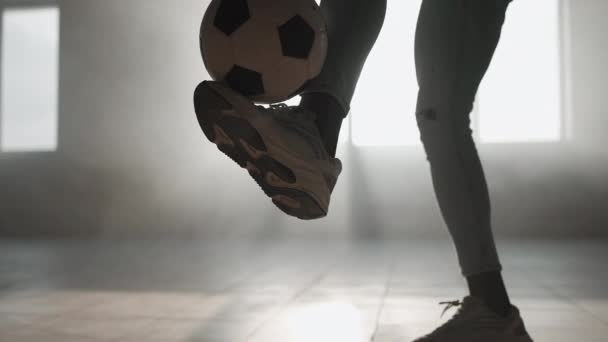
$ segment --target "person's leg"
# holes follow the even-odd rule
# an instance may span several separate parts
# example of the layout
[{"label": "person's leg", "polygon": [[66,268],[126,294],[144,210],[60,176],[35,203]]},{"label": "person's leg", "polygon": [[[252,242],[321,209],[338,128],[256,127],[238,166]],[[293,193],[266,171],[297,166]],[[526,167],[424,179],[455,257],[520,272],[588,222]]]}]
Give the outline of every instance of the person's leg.
[{"label": "person's leg", "polygon": [[419,91],[416,115],[421,137],[430,165],[434,188],[442,214],[454,241],[463,275],[467,278],[471,294],[482,298],[491,308],[500,313],[508,311],[510,305],[501,274],[502,267],[499,261],[491,226],[490,203],[486,181],[480,160],[471,133],[469,117],[479,85],[489,65],[498,42],[509,0],[423,0],[416,33],[415,54]]},{"label": "person's leg", "polygon": [[[323,0],[320,8],[327,22],[328,53],[321,73],[305,84],[298,92],[303,98],[300,106],[256,106],[248,99],[221,82],[203,81],[194,91],[194,103],[198,121],[207,139],[218,146],[222,152],[246,170],[277,207],[288,215],[308,220],[327,216],[332,193],[342,169],[341,161],[334,156],[342,120],[347,115],[352,97],[363,66],[383,24],[386,8],[386,0]],[[317,115],[295,115],[303,112],[311,112]]]},{"label": "person's leg", "polygon": [[378,36],[384,21],[386,10],[386,0],[322,0],[320,7],[327,22],[328,38],[328,54],[323,68],[320,74],[308,83],[301,92],[302,100],[300,105],[317,113],[317,125],[329,154],[334,156],[342,121],[350,110],[350,104],[360,75],[368,55],[372,48]]}]

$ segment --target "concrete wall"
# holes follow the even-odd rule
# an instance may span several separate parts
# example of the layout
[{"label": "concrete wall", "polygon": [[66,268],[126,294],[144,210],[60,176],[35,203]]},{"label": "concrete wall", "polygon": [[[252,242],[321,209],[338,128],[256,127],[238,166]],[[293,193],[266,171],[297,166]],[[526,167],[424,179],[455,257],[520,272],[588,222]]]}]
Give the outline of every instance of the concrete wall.
[{"label": "concrete wall", "polygon": [[[300,222],[280,214],[245,174],[206,142],[196,122],[191,101],[193,89],[206,75],[199,55],[197,41],[199,21],[206,6],[204,1],[88,0],[61,0],[61,63],[59,152],[46,154],[0,154],[0,235],[60,235],[117,236],[156,234],[177,234],[189,236],[225,236],[244,235],[259,238],[284,234],[307,235],[387,237],[447,236],[433,196],[428,167],[421,148],[343,149],[339,152],[346,166],[334,196],[329,219],[313,222]],[[608,31],[608,25],[601,16],[608,7],[603,0],[571,1],[573,45],[572,66],[573,102],[573,142],[558,145],[526,144],[481,146],[494,206],[495,229],[500,236],[607,236],[608,215],[604,209],[608,203],[607,164],[602,150],[589,148],[606,143],[604,136],[608,123],[604,115],[608,97],[601,94],[606,73],[606,39],[599,33]]]}]

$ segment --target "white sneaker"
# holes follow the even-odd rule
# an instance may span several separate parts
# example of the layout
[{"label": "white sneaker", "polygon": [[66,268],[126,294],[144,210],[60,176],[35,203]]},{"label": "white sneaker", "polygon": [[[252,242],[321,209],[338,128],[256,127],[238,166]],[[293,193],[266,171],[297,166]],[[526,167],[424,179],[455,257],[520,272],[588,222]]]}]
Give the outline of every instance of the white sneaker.
[{"label": "white sneaker", "polygon": [[443,302],[439,304],[447,304],[446,311],[452,307],[456,306],[460,307],[456,314],[447,322],[429,334],[415,340],[414,342],[532,342],[531,338],[527,332],[518,308],[512,305],[508,316],[503,317],[489,309],[481,299],[471,296],[466,296],[463,301]]},{"label": "white sneaker", "polygon": [[328,155],[314,121],[315,114],[300,107],[289,107],[283,104],[272,105],[268,108],[254,105],[250,100],[218,82],[204,81],[195,89],[194,100],[195,109],[200,126],[208,139],[217,145],[220,150],[242,167],[246,169],[276,206],[289,215],[304,219],[316,219],[327,215],[331,194],[342,169],[341,161]]}]

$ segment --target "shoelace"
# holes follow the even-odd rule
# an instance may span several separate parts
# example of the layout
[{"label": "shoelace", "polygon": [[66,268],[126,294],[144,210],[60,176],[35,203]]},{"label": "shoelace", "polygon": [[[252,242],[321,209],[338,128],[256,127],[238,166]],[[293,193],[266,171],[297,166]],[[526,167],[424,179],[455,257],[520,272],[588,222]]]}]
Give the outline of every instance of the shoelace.
[{"label": "shoelace", "polygon": [[287,112],[291,111],[292,108],[297,108],[297,106],[289,106],[284,103],[278,103],[276,104],[271,104],[267,107],[265,107],[261,105],[256,105],[255,107],[263,111],[272,111],[280,113]]},{"label": "shoelace", "polygon": [[422,337],[422,339],[428,338],[448,328],[452,325],[458,320],[463,309],[463,302],[457,300],[449,301],[439,302],[439,305],[446,305],[440,317],[441,317],[450,309],[454,307],[459,307],[458,312],[449,320],[441,326],[436,329],[430,333]]},{"label": "shoelace", "polygon": [[319,133],[314,122],[316,119],[316,113],[299,106],[289,106],[284,103],[277,103],[275,104],[271,104],[267,107],[260,105],[256,105],[255,107],[262,111],[266,112],[275,119],[283,123],[283,127],[287,127],[298,132],[302,137],[306,139],[312,144],[316,146],[315,150],[318,158],[325,158],[324,154],[319,154],[319,150],[325,150],[325,148],[320,140]]},{"label": "shoelace", "polygon": [[270,111],[279,118],[282,119],[292,120],[298,118],[301,120],[303,119],[308,120],[315,120],[316,114],[310,111],[304,109],[298,106],[289,106],[284,103],[278,103],[274,104],[270,104],[268,108],[260,105],[256,105],[257,108],[263,111]]},{"label": "shoelace", "polygon": [[284,103],[278,103],[274,104],[270,104],[268,108],[261,105],[256,105],[257,108],[265,110],[266,109],[270,109],[274,108],[277,109],[286,108],[290,108]]},{"label": "shoelace", "polygon": [[439,305],[446,305],[440,317],[444,317],[442,316],[449,310],[454,307],[462,307],[463,302],[459,301],[460,300],[457,300],[453,301],[448,301],[440,302]]}]

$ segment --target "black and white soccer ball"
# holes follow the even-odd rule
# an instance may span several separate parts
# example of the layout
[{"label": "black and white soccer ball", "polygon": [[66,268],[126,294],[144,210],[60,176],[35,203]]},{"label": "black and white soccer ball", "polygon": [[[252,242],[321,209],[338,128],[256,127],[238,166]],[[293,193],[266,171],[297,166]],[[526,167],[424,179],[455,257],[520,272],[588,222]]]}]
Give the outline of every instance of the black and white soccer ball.
[{"label": "black and white soccer ball", "polygon": [[233,89],[257,103],[274,103],[284,101],[298,94],[308,81],[320,73],[326,58],[328,41],[326,23],[315,0],[213,0],[205,12],[200,31],[200,47],[205,66],[212,79],[226,83]]}]

